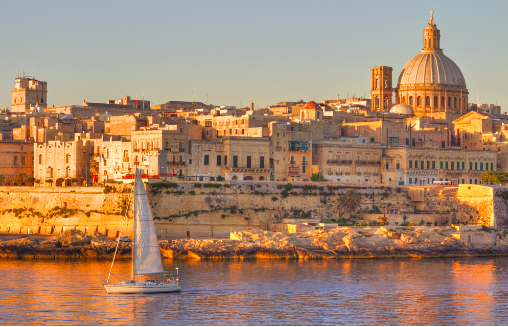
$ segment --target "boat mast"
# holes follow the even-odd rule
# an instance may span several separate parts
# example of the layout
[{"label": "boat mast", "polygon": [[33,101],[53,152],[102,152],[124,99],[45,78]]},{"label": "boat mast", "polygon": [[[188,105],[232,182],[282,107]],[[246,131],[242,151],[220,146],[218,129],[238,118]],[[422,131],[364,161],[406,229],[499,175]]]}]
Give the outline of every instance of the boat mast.
[{"label": "boat mast", "polygon": [[138,170],[136,169],[135,177],[134,190],[134,194],[133,215],[133,231],[132,254],[132,273],[131,280],[135,280],[135,251],[137,242],[136,235],[136,219],[137,201],[137,197],[136,199],[137,193],[136,186]]}]

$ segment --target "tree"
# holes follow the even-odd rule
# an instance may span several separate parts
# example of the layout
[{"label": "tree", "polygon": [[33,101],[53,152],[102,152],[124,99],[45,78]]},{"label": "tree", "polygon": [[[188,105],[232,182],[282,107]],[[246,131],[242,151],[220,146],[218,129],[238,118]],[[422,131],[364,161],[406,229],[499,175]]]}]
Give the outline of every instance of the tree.
[{"label": "tree", "polygon": [[326,179],[318,173],[312,173],[310,179],[311,177],[311,181],[326,181]]},{"label": "tree", "polygon": [[348,212],[349,212],[350,216],[361,208],[361,199],[362,195],[355,190],[351,189],[348,190],[348,191],[339,197],[338,201],[339,203],[339,208],[340,208]]},{"label": "tree", "polygon": [[481,178],[482,182],[489,182],[497,184],[504,184],[508,183],[508,173],[506,172],[492,171],[487,171],[483,173],[482,172]]},{"label": "tree", "polygon": [[62,186],[62,185],[65,180],[65,179],[61,177],[57,179],[56,182],[56,186]]}]

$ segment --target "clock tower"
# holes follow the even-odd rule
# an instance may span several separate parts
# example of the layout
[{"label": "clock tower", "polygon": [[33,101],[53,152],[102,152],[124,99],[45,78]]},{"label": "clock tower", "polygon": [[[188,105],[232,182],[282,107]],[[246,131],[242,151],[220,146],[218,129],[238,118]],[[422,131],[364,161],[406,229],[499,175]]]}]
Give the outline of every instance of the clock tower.
[{"label": "clock tower", "polygon": [[378,66],[372,68],[372,76],[371,99],[371,111],[389,111],[392,106],[393,91],[392,84],[392,67],[384,66]]}]

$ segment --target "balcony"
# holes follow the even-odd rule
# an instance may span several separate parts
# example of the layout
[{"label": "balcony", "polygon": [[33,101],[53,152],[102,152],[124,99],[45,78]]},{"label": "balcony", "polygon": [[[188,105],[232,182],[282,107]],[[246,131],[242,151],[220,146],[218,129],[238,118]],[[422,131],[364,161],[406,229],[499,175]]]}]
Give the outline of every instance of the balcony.
[{"label": "balcony", "polygon": [[327,162],[327,164],[347,165],[351,165],[352,164],[352,160],[340,160],[328,159]]},{"label": "balcony", "polygon": [[341,172],[337,172],[336,175],[339,176],[343,175],[343,173]]},{"label": "balcony", "polygon": [[378,173],[374,173],[371,175],[375,176],[378,176]]},{"label": "balcony", "polygon": [[305,166],[309,164],[309,162],[307,161],[302,161],[302,165]]},{"label": "balcony", "polygon": [[230,167],[232,166],[226,166],[225,169],[230,172],[256,172],[267,173],[272,171],[270,170],[272,169],[263,167],[264,168],[258,167],[254,167],[252,164],[249,168],[247,165],[238,165],[236,166]]},{"label": "balcony", "polygon": [[360,160],[356,160],[356,164],[359,165],[379,165],[382,163],[379,161],[370,161]]},{"label": "balcony", "polygon": [[[364,176],[368,177],[366,176],[371,176],[371,173],[370,172],[366,172],[365,171]],[[358,173],[357,174],[358,176]]]},{"label": "balcony", "polygon": [[345,172],[344,175],[349,176],[350,174],[350,172]]},{"label": "balcony", "polygon": [[185,152],[185,148],[179,148],[179,152]]},{"label": "balcony", "polygon": [[309,150],[308,146],[306,147],[289,147],[289,151],[307,151]]},{"label": "balcony", "polygon": [[291,161],[290,162],[291,165],[296,165],[296,161],[293,160]]},{"label": "balcony", "polygon": [[356,172],[357,177],[358,176],[361,176],[362,175],[361,172]]},{"label": "balcony", "polygon": [[280,146],[276,146],[275,149],[277,151],[281,151],[282,149],[282,147]]},{"label": "balcony", "polygon": [[168,164],[169,165],[184,166],[186,165],[186,162],[184,161],[168,161],[167,165]]}]

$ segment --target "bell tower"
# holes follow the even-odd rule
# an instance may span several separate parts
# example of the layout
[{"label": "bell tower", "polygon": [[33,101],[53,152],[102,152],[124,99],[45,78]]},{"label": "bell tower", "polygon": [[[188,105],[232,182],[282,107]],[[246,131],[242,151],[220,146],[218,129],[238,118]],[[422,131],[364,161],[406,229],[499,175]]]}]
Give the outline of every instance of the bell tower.
[{"label": "bell tower", "polygon": [[389,111],[392,106],[393,93],[392,82],[392,76],[393,68],[386,66],[378,66],[372,68],[372,76],[371,99],[371,111]]}]

